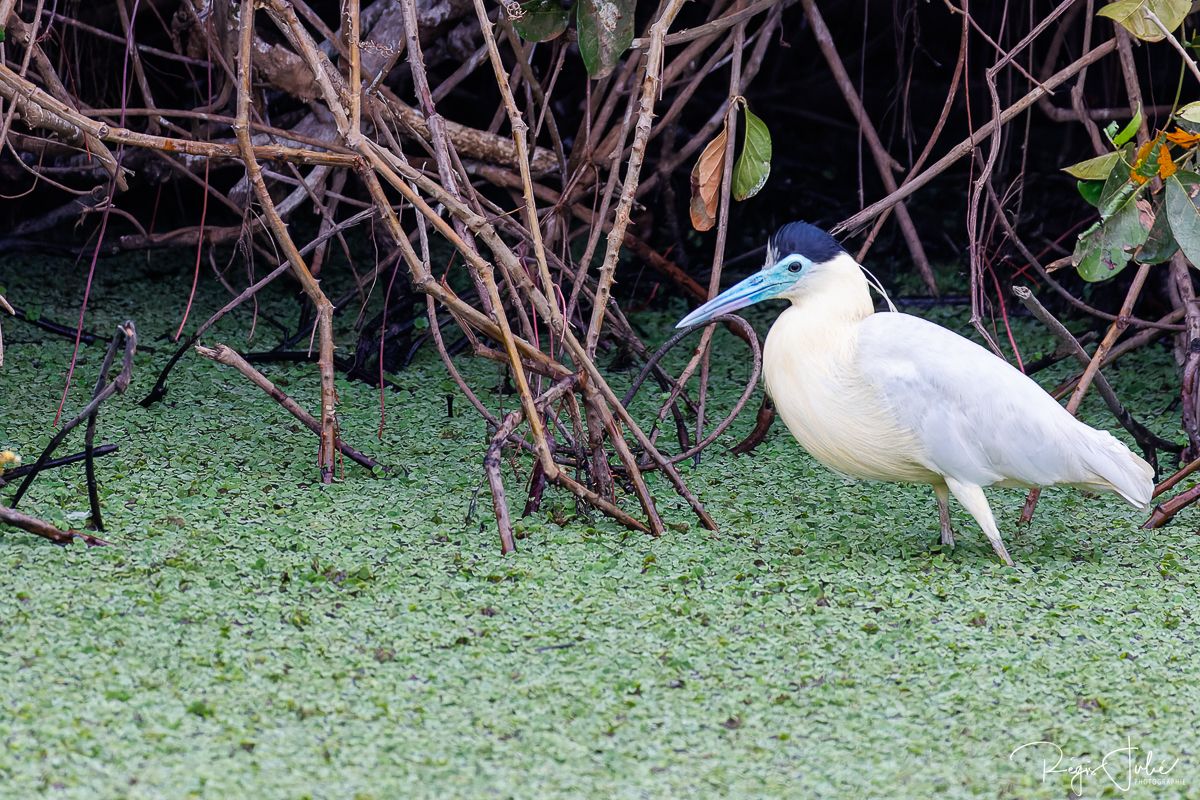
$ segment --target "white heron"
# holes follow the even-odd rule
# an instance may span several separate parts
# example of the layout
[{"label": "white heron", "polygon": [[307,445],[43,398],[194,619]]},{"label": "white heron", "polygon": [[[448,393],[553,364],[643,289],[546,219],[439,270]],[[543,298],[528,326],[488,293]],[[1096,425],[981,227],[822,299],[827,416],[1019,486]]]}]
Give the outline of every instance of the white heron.
[{"label": "white heron", "polygon": [[951,493],[976,520],[1001,560],[1012,565],[982,487],[1040,487],[1059,484],[1114,492],[1139,509],[1149,504],[1154,486],[1152,467],[1109,433],[1081,423],[1027,376],[986,349],[932,322],[896,311],[876,313],[864,269],[829,234],[805,222],[785,224],[769,241],[766,267],[688,314],[676,327],[688,327],[772,297],[791,301],[770,329],[763,351],[765,384],[779,414],[795,438],[813,457],[834,470],[858,479],[931,484],[937,499],[942,544],[954,546],[948,502]]}]

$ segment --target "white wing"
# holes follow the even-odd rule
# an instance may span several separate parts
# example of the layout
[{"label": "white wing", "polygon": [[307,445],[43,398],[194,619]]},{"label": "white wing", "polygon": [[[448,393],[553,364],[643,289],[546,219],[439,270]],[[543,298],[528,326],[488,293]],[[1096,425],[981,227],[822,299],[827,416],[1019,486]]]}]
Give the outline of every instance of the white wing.
[{"label": "white wing", "polygon": [[981,346],[935,324],[907,314],[878,312],[860,322],[858,365],[865,379],[873,384],[902,425],[910,429],[926,450],[931,470],[980,487],[1000,483],[1040,486],[1062,483],[1113,489],[1137,506],[1148,504],[1153,486],[1151,467],[1108,433],[1096,430],[1076,420],[1034,381]]}]

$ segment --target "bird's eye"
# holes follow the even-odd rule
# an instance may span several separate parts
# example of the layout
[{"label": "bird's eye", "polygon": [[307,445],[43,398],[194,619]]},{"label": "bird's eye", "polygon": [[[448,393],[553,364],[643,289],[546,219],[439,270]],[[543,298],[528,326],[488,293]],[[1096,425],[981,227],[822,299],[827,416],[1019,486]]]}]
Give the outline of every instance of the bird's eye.
[{"label": "bird's eye", "polygon": [[788,272],[796,273],[800,272],[802,268],[801,264],[797,262],[794,262],[788,265]]}]

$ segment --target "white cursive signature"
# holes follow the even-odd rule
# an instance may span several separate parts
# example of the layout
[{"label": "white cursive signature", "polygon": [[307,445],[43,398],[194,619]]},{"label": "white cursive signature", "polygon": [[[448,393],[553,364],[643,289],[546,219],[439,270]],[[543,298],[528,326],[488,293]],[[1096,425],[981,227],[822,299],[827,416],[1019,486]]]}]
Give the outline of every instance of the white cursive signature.
[{"label": "white cursive signature", "polygon": [[1127,791],[1136,783],[1173,784],[1176,779],[1166,778],[1179,763],[1179,759],[1168,760],[1166,756],[1156,756],[1152,750],[1145,750],[1133,745],[1127,736],[1126,746],[1110,750],[1097,762],[1090,756],[1066,758],[1061,747],[1053,742],[1045,741],[1028,742],[1017,747],[1010,754],[1010,761],[1014,761],[1020,751],[1037,748],[1042,754],[1042,780],[1044,784],[1049,776],[1058,774],[1070,776],[1070,791],[1082,798],[1086,778],[1102,777],[1119,791]]}]

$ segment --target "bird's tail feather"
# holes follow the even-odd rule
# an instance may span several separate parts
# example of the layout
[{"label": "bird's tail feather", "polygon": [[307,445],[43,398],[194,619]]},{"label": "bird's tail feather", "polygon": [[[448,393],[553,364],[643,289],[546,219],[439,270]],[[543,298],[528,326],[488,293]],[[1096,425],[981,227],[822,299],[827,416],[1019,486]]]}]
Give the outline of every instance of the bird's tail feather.
[{"label": "bird's tail feather", "polygon": [[1132,505],[1139,508],[1146,508],[1151,501],[1154,488],[1154,472],[1151,466],[1108,432],[1096,431],[1100,434],[1093,442],[1093,447],[1089,448],[1085,456],[1086,465],[1101,479],[1098,485],[1115,492]]}]

